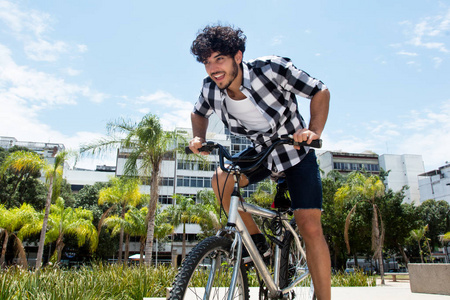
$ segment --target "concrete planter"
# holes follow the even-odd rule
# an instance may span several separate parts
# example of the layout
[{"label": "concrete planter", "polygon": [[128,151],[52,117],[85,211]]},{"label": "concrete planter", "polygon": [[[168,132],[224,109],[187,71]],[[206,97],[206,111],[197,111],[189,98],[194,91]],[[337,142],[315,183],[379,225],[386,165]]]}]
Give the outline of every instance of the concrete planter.
[{"label": "concrete planter", "polygon": [[430,264],[414,263],[408,264],[408,268],[410,279],[410,287],[412,292],[417,293],[426,293],[433,294],[450,295],[450,264],[446,263],[438,264],[428,263]]}]

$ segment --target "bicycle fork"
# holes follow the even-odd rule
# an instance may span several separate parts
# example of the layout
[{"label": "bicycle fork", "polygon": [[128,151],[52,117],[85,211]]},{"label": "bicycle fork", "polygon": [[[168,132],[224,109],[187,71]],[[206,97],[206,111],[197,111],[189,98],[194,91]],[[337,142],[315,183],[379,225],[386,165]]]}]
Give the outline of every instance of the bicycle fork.
[{"label": "bicycle fork", "polygon": [[[228,221],[227,226],[236,229],[235,239],[233,243],[233,246],[237,244],[237,262],[241,262],[243,242],[246,247],[255,266],[259,271],[262,278],[271,293],[277,293],[278,289],[276,284],[272,279],[269,271],[261,256],[259,254],[258,250],[251,237],[251,236],[238,212],[238,207],[240,200],[238,189],[238,181],[236,181],[234,189],[230,201]],[[235,286],[239,272],[239,263],[236,263],[233,273],[230,288],[230,293],[228,296],[229,300],[233,297]],[[277,246],[276,253],[278,264],[280,259],[279,249]]]}]

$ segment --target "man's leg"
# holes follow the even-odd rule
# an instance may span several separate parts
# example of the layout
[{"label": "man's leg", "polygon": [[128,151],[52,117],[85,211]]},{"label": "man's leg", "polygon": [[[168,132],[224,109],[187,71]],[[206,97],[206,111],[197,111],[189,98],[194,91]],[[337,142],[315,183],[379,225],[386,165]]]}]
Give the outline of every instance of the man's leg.
[{"label": "man's leg", "polygon": [[[212,179],[212,186],[217,199],[220,201],[222,200],[222,204],[228,213],[230,201],[234,186],[234,180],[233,176],[225,172],[218,168],[215,173]],[[240,212],[240,215],[243,221],[246,226],[248,231],[251,235],[256,234],[261,232],[252,217],[250,213]],[[249,183],[245,176],[241,176],[240,186],[245,186]]]},{"label": "man's leg", "polygon": [[323,234],[321,222],[321,209],[298,209],[294,211],[294,215],[301,234],[305,242],[308,267],[310,271],[313,281],[316,295],[318,300],[327,300],[331,299],[331,266],[329,249],[324,237]]}]

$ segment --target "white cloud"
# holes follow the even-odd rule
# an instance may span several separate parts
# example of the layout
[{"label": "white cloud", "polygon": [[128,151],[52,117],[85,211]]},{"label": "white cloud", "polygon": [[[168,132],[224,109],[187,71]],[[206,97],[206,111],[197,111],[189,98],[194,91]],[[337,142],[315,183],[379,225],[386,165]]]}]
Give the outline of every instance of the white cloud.
[{"label": "white cloud", "polygon": [[3,21],[7,25],[10,30],[8,31],[14,38],[23,43],[25,53],[29,59],[37,61],[54,61],[58,60],[60,55],[69,51],[70,46],[66,42],[60,41],[53,41],[45,35],[52,29],[51,23],[55,21],[51,19],[49,14],[34,10],[30,10],[24,9],[17,4],[16,3],[4,0],[0,0],[0,21]]},{"label": "white cloud", "polygon": [[45,40],[40,39],[36,41],[28,41],[25,45],[24,49],[27,56],[31,59],[37,61],[55,61],[59,59],[59,54],[67,52],[68,46],[65,42],[59,41],[52,43]]},{"label": "white cloud", "polygon": [[446,9],[444,13],[424,18],[419,22],[415,24],[413,22],[407,21],[401,22],[400,25],[407,27],[406,34],[409,38],[408,43],[416,47],[440,51],[438,52],[449,53],[448,46],[446,43],[448,40],[448,32],[450,28],[450,9]]},{"label": "white cloud", "polygon": [[281,45],[284,39],[284,36],[280,35],[273,37],[270,44],[273,46],[280,45]]},{"label": "white cloud", "polygon": [[68,83],[63,79],[47,73],[35,70],[26,66],[20,66],[15,63],[11,56],[11,51],[0,43],[0,92],[3,97],[8,99],[13,98],[22,100],[32,104],[37,108],[42,108],[51,105],[59,105],[76,104],[76,99],[81,96],[85,97],[94,102],[101,102],[108,96],[101,93],[93,91],[87,86]]},{"label": "white cloud", "polygon": [[433,57],[432,59],[434,63],[434,67],[437,68],[439,68],[441,64],[443,61],[443,59],[439,57]]},{"label": "white cloud", "polygon": [[39,36],[49,29],[50,16],[48,14],[44,13],[34,10],[22,11],[17,4],[10,1],[0,0],[0,19],[16,34],[21,34],[25,32],[31,32],[34,36]]},{"label": "white cloud", "polygon": [[414,52],[400,51],[396,53],[399,55],[410,56],[418,56],[418,54]]},{"label": "white cloud", "polygon": [[192,103],[178,99],[169,93],[164,91],[159,90],[155,92],[155,93],[143,96],[138,97],[136,103],[140,105],[147,105],[145,104],[155,105],[166,108],[171,108],[180,109],[188,107],[192,107]]},{"label": "white cloud", "polygon": [[160,90],[155,93],[139,97],[135,101],[134,105],[138,106],[137,110],[141,113],[145,114],[150,113],[156,114],[160,116],[160,121],[163,127],[167,130],[171,130],[177,127],[191,127],[190,119],[185,116],[190,116],[190,112],[192,111],[193,105],[192,103],[178,99],[169,93]]},{"label": "white cloud", "polygon": [[81,70],[77,70],[69,67],[65,69],[64,68],[63,72],[70,76],[77,76],[81,74],[82,72]]},{"label": "white cloud", "polygon": [[77,45],[77,48],[80,53],[84,53],[88,51],[88,49],[87,45],[86,45],[81,44]]},{"label": "white cloud", "polygon": [[43,72],[24,66],[17,65],[12,58],[10,49],[1,44],[0,45],[0,134],[6,136],[13,136],[20,140],[51,142],[64,143],[67,148],[78,148],[80,143],[87,140],[91,135],[98,136],[98,134],[92,133],[76,133],[73,137],[69,137],[59,131],[58,128],[53,128],[40,119],[40,114],[45,110],[52,109],[56,107],[76,105],[79,98],[87,98],[94,102],[101,102],[108,96],[92,90],[87,86],[84,86],[66,82],[65,80],[54,75]]}]

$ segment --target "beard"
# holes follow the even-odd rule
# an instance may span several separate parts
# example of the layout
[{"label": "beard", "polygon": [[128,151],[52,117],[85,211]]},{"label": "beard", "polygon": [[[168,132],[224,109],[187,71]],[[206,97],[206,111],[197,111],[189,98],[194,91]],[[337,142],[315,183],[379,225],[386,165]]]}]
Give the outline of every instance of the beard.
[{"label": "beard", "polygon": [[229,81],[225,83],[223,88],[218,87],[222,90],[226,90],[231,85],[238,75],[239,66],[238,65],[234,60],[233,62],[233,68],[230,74],[230,77]]}]

